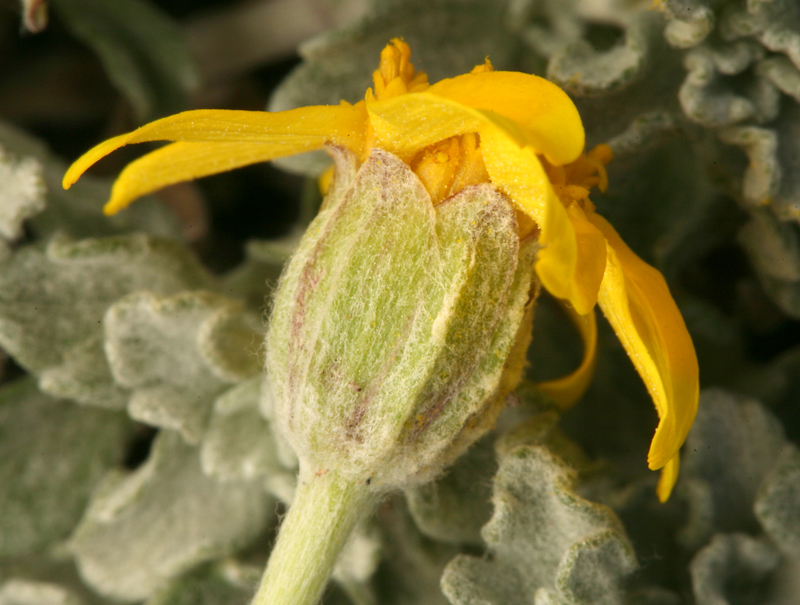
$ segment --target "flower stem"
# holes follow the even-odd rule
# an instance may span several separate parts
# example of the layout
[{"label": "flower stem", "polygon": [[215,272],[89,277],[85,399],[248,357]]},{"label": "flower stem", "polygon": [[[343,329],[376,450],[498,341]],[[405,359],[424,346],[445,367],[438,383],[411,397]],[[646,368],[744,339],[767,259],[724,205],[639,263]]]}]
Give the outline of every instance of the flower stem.
[{"label": "flower stem", "polygon": [[333,471],[318,475],[306,473],[301,472],[297,492],[287,515],[280,528],[276,545],[272,552],[259,588],[251,605],[315,605],[320,598],[339,554],[358,521],[366,514],[372,511],[378,500],[378,495],[363,481],[350,481]]}]

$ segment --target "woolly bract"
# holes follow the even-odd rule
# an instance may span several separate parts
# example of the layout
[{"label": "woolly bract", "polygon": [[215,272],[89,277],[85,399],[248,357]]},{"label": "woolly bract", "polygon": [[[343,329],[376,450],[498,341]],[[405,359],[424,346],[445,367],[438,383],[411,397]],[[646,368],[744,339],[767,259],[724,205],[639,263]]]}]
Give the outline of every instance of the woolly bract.
[{"label": "woolly bract", "polygon": [[564,408],[581,396],[591,376],[596,345],[595,304],[600,305],[650,392],[660,419],[647,458],[651,470],[663,469],[657,493],[665,501],[678,475],[678,452],[694,420],[698,397],[698,366],[691,338],[661,274],[638,258],[594,208],[588,197],[589,186],[605,186],[604,164],[610,159],[610,150],[603,145],[584,155],[584,129],[574,104],[560,88],[537,76],[513,72],[494,72],[488,62],[467,74],[429,85],[425,74],[414,70],[407,44],[396,39],[382,51],[380,67],[374,74],[375,90],[368,90],[364,101],[334,106],[312,106],[277,113],[212,110],[189,111],[162,119],[98,145],[75,162],[63,179],[67,188],[93,163],[124,144],[167,139],[174,142],[131,163],[117,179],[105,212],[116,213],[136,198],[170,184],[331,145],[343,147],[365,161],[373,148],[391,152],[414,170],[435,203],[474,183],[489,182],[511,200],[517,210],[521,235],[537,230],[540,247],[534,267],[543,286],[573,311],[586,344],[584,361],[573,375],[542,386]]}]

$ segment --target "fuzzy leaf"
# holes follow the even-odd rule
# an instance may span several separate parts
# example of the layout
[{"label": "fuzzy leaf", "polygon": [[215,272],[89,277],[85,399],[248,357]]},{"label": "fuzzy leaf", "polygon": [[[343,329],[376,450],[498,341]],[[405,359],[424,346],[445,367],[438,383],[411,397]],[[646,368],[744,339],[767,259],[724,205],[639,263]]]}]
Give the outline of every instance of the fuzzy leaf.
[{"label": "fuzzy leaf", "polygon": [[737,534],[717,534],[711,542],[696,554],[690,565],[690,569],[696,605],[719,605],[739,602],[743,595],[748,595],[748,601],[755,603],[766,603],[771,601],[767,580],[780,564],[781,556],[768,541],[737,533]]},{"label": "fuzzy leaf", "polygon": [[57,396],[70,396],[83,403],[118,408],[124,400],[113,383],[98,348],[101,339],[103,315],[111,303],[132,291],[143,289],[162,294],[212,285],[211,278],[183,248],[175,243],[142,235],[130,235],[73,242],[65,237],[55,237],[44,250],[39,246],[28,246],[17,251],[0,274],[0,344],[22,367],[35,374],[41,374],[42,388]]},{"label": "fuzzy leaf", "polygon": [[182,293],[165,299],[147,292],[134,293],[120,300],[110,307],[104,319],[106,352],[113,377],[118,384],[133,390],[127,409],[133,418],[152,425],[178,430],[189,443],[197,444],[205,430],[213,400],[226,386],[258,373],[262,364],[253,351],[262,338],[256,331],[257,320],[246,315],[239,303],[212,293],[200,291]]},{"label": "fuzzy leaf", "polygon": [[380,562],[382,551],[381,537],[378,528],[371,522],[367,521],[356,527],[349,541],[340,554],[332,573],[332,578],[350,599],[353,605],[379,605],[376,596],[371,580]]},{"label": "fuzzy leaf", "polygon": [[294,475],[294,470],[283,467],[277,450],[276,439],[269,422],[258,412],[263,377],[257,376],[226,391],[215,400],[209,426],[201,446],[201,463],[205,473],[222,481],[261,479],[279,474]]},{"label": "fuzzy leaf", "polygon": [[130,475],[112,474],[94,495],[86,514],[72,537],[71,547],[84,580],[102,595],[125,601],[145,600],[160,586],[194,566],[245,546],[262,531],[270,517],[272,502],[259,485],[228,482],[223,484],[205,476],[200,467],[197,449],[186,445],[178,435],[170,431],[162,431],[156,439],[148,462]]},{"label": "fuzzy leaf", "polygon": [[92,492],[108,470],[123,458],[130,422],[121,414],[78,407],[71,403],[52,399],[38,391],[33,380],[26,378],[5,385],[0,392],[0,488],[0,556],[17,556],[43,549],[55,541],[65,539],[79,520]]},{"label": "fuzzy leaf", "polygon": [[650,43],[654,31],[659,31],[660,20],[653,15],[643,11],[629,24],[623,42],[604,52],[599,52],[587,41],[581,40],[553,54],[548,65],[548,78],[563,88],[570,94],[583,97],[619,89],[628,85],[643,74],[653,49]]},{"label": "fuzzy leaf", "polygon": [[14,158],[2,144],[0,144],[0,238],[13,241],[22,235],[22,227],[25,220],[41,212],[45,206],[45,188],[43,178],[43,168],[37,160],[31,157]]},{"label": "fuzzy leaf", "polygon": [[419,529],[430,538],[452,543],[482,544],[480,529],[491,517],[490,485],[497,468],[492,438],[486,437],[474,445],[447,470],[444,476],[430,483],[417,487],[407,488],[405,492],[410,512]]},{"label": "fuzzy leaf", "polygon": [[263,570],[256,567],[246,566],[233,561],[229,561],[224,563],[206,566],[182,576],[154,594],[144,605],[241,605],[251,599]]},{"label": "fuzzy leaf", "polygon": [[449,602],[444,596],[440,587],[440,579],[445,566],[459,551],[456,546],[432,540],[426,537],[419,531],[410,515],[404,498],[400,495],[394,495],[378,511],[378,522],[382,533],[383,557],[376,574],[375,583],[378,594],[378,604],[383,605],[445,605]]},{"label": "fuzzy leaf", "polygon": [[696,547],[706,542],[715,532],[756,530],[758,526],[752,508],[758,487],[775,465],[786,443],[782,426],[772,414],[757,402],[738,397],[718,389],[708,389],[702,393],[695,423],[686,441],[678,493],[689,502],[688,523],[679,536],[684,545]]},{"label": "fuzzy leaf", "polygon": [[11,580],[0,586],[0,605],[84,605],[84,601],[67,589],[56,584],[18,580]]},{"label": "fuzzy leaf", "polygon": [[524,446],[511,451],[502,461],[494,485],[494,515],[482,532],[493,556],[489,560],[460,555],[449,564],[442,578],[443,591],[454,605],[546,603],[601,604],[623,603],[622,582],[637,566],[635,556],[619,521],[611,510],[604,506],[586,501],[572,491],[572,472],[545,448]]},{"label": "fuzzy leaf", "polygon": [[766,478],[760,487],[755,502],[755,513],[762,526],[770,538],[785,553],[793,557],[800,557],[800,452],[796,447],[790,446],[785,451],[775,467]]}]

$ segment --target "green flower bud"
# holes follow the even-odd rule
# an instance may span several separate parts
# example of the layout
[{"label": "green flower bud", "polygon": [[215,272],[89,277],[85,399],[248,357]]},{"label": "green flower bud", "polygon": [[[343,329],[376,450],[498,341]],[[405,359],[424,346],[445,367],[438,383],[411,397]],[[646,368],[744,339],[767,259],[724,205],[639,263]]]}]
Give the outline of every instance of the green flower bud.
[{"label": "green flower bud", "polygon": [[503,380],[504,372],[520,375],[527,339],[508,361],[519,333],[529,335],[529,326],[519,329],[531,308],[535,240],[519,241],[515,211],[509,201],[488,183],[470,186],[435,207],[416,175],[398,157],[377,148],[359,169],[353,154],[338,148],[336,180],[320,214],[310,226],[283,277],[276,294],[267,341],[267,368],[277,425],[300,459],[301,477],[333,471],[349,482],[367,483],[374,490],[430,480],[493,424],[506,393],[513,385]]}]

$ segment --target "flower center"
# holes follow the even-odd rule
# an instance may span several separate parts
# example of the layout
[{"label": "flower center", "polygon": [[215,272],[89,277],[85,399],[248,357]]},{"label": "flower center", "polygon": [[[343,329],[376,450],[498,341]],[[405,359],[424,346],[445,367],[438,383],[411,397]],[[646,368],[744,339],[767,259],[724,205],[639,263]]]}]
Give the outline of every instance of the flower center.
[{"label": "flower center", "polygon": [[420,92],[430,87],[426,72],[417,72],[410,60],[410,48],[402,39],[394,38],[381,52],[379,68],[373,73],[374,93],[374,98],[380,100],[389,98],[410,92]]},{"label": "flower center", "polygon": [[568,207],[575,203],[579,204],[582,208],[594,211],[594,206],[588,197],[591,188],[595,186],[602,192],[606,190],[608,183],[607,173],[605,167],[613,158],[613,152],[607,144],[599,144],[587,153],[582,153],[580,157],[573,162],[563,166],[555,166],[549,163],[544,157],[540,156],[541,161],[557,195],[564,205]]},{"label": "flower center", "polygon": [[410,166],[412,170],[418,177],[430,195],[434,204],[438,203],[468,186],[489,181],[489,177],[485,167],[479,144],[478,134],[469,133],[450,138],[424,149],[411,161]]}]

